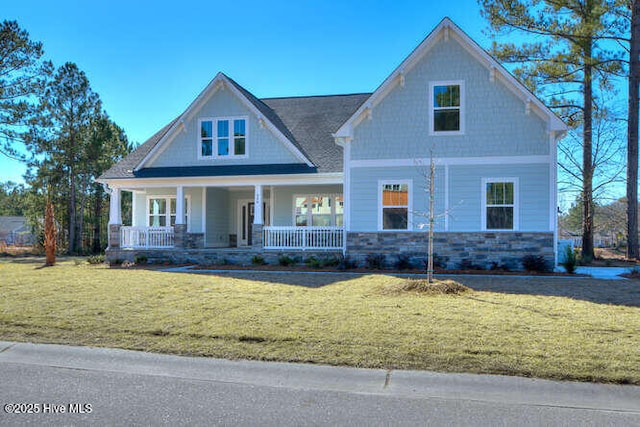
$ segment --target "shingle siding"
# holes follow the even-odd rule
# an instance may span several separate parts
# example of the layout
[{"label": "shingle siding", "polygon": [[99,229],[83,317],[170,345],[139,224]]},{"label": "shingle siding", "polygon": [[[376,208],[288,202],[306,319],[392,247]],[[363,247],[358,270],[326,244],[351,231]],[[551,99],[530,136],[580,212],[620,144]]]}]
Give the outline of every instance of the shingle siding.
[{"label": "shingle siding", "polygon": [[[436,157],[518,156],[549,154],[549,141],[546,122],[534,112],[525,113],[525,103],[506,87],[504,82],[498,77],[491,83],[489,69],[479,62],[452,37],[447,41],[439,40],[416,66],[406,73],[404,87],[397,86],[372,110],[371,119],[366,118],[355,127],[351,153],[352,159],[405,159],[429,157],[429,150],[433,149]],[[464,80],[465,101],[464,110],[464,136],[429,136],[429,82]]]}]

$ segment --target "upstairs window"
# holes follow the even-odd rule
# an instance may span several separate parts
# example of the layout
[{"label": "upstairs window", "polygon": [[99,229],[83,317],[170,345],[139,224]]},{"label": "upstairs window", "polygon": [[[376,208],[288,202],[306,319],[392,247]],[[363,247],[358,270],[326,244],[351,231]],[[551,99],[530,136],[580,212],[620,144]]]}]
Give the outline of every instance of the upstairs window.
[{"label": "upstairs window", "polygon": [[484,185],[484,203],[485,207],[484,224],[486,230],[513,230],[517,229],[516,194],[516,181],[513,179],[486,179]]},{"label": "upstairs window", "polygon": [[463,133],[464,103],[463,82],[436,82],[430,84],[431,100],[431,128],[430,130],[432,134],[459,134]]},{"label": "upstairs window", "polygon": [[218,119],[204,119],[200,120],[200,158],[246,156],[247,133],[246,118],[220,118]]}]

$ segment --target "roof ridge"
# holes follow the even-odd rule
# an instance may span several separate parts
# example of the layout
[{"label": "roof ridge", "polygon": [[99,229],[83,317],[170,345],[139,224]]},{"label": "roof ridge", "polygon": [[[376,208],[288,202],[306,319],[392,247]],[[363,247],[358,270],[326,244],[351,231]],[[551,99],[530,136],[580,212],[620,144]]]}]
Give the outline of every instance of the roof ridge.
[{"label": "roof ridge", "polygon": [[356,92],[358,93],[336,94],[312,95],[306,95],[284,96],[277,96],[273,97],[257,98],[262,101],[268,100],[285,99],[292,99],[315,98],[322,98],[335,97],[358,96],[370,95],[374,92]]}]

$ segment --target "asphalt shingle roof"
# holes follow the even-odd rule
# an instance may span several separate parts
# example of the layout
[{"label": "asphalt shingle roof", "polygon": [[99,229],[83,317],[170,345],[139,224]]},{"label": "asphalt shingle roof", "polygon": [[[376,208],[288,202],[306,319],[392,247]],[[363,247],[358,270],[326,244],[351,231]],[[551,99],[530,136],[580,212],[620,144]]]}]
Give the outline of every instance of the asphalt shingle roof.
[{"label": "asphalt shingle roof", "polygon": [[[370,93],[338,95],[272,98],[259,99],[234,81],[227,77],[232,84],[285,136],[317,167],[305,169],[311,172],[339,172],[343,170],[342,149],[336,144],[332,135],[369,97]],[[100,179],[131,178],[145,175],[142,170],[138,173],[134,173],[134,169],[157,144],[179,118],[179,116],[155,134],[131,153],[103,174]],[[197,176],[215,176],[216,168],[197,169],[206,174]],[[238,169],[238,175],[242,175],[242,169]],[[273,173],[278,173],[276,168]]]}]

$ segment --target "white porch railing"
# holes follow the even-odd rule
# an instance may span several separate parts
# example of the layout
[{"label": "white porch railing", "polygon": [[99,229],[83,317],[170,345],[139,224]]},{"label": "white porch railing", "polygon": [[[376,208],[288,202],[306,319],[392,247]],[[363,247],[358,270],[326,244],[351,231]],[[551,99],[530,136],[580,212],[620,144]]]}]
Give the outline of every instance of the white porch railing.
[{"label": "white porch railing", "polygon": [[265,226],[263,229],[263,241],[265,249],[299,249],[303,250],[312,249],[342,249],[344,232],[343,227],[308,227],[274,226]]},{"label": "white porch railing", "polygon": [[174,232],[173,227],[139,227],[123,226],[121,229],[121,238],[120,240],[122,248],[168,248],[174,246]]}]

